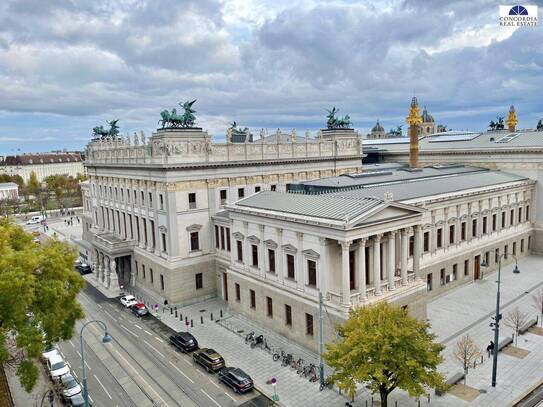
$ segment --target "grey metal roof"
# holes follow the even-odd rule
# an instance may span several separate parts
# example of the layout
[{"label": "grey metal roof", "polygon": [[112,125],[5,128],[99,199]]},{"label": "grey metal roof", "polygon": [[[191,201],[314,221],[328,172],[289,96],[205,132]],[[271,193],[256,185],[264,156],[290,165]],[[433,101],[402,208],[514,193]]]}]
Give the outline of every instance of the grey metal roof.
[{"label": "grey metal roof", "polygon": [[315,195],[292,193],[284,193],[268,191],[263,191],[237,202],[236,206],[281,212],[306,216],[336,220],[343,221],[347,221],[356,217],[382,204],[383,200],[370,197],[355,197],[351,198],[345,197],[325,195]]},{"label": "grey metal roof", "polygon": [[504,172],[487,170],[470,173],[449,174],[443,177],[436,177],[420,179],[407,179],[402,182],[383,185],[369,185],[361,188],[345,191],[341,191],[325,194],[336,198],[359,199],[363,199],[367,197],[371,197],[384,198],[385,193],[392,193],[391,199],[395,201],[404,201],[416,198],[441,194],[457,192],[470,189],[498,185],[516,181],[528,180],[530,178]]},{"label": "grey metal roof", "polygon": [[[462,150],[470,149],[477,150],[494,150],[532,148],[543,148],[543,132],[531,130],[520,130],[516,132],[519,135],[511,138],[509,142],[499,142],[503,137],[511,134],[508,130],[501,131],[485,132],[471,140],[455,140],[453,135],[449,138],[441,133],[438,140],[432,137],[424,137],[419,140],[419,149],[421,152],[428,151],[439,151]],[[367,149],[376,148],[381,151],[400,152],[408,153],[410,145],[406,142],[401,144],[389,142],[388,144],[384,138],[383,140],[363,140],[363,146],[366,145]]]},{"label": "grey metal roof", "polygon": [[222,211],[215,213],[214,216],[223,218],[228,219],[229,219],[229,212],[227,211]]}]

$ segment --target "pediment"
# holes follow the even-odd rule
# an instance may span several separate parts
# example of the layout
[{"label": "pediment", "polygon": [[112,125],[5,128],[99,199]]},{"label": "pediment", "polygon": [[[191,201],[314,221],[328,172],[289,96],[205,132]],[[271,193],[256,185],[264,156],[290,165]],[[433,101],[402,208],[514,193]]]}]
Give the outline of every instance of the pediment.
[{"label": "pediment", "polygon": [[258,244],[260,243],[260,239],[257,236],[251,235],[252,236],[248,236],[247,239],[250,243],[254,244]]},{"label": "pediment", "polygon": [[417,216],[426,211],[424,209],[410,205],[403,204],[395,202],[390,202],[378,206],[354,219],[348,222],[347,227],[354,227],[376,223],[380,223],[408,217]]},{"label": "pediment", "polygon": [[234,232],[232,235],[234,239],[238,240],[242,240],[244,239],[244,235],[242,233],[238,232]]},{"label": "pediment", "polygon": [[320,256],[320,254],[315,251],[311,249],[307,249],[302,252],[304,256],[308,257],[309,258],[318,259]]},{"label": "pediment", "polygon": [[282,248],[285,252],[290,253],[295,253],[297,252],[297,248],[294,246],[290,244],[286,244],[282,246]]}]

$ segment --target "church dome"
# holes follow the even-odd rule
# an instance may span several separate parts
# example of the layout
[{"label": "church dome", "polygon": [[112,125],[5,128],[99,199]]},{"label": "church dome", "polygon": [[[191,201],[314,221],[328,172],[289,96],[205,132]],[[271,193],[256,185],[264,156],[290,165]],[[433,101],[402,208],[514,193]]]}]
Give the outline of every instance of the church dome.
[{"label": "church dome", "polygon": [[372,129],[371,131],[374,132],[383,132],[384,130],[384,129],[380,124],[378,119],[375,125]]},{"label": "church dome", "polygon": [[427,123],[429,122],[433,123],[434,121],[434,120],[433,116],[428,113],[426,106],[425,105],[421,118],[422,116],[422,119],[423,123]]}]

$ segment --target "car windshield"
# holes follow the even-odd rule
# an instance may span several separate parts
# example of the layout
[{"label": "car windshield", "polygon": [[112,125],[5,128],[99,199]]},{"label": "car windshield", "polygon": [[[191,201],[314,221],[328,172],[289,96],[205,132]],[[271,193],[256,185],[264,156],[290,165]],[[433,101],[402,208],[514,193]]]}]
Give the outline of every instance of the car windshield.
[{"label": "car windshield", "polygon": [[65,384],[66,388],[71,389],[77,386],[78,384],[76,380],[72,377],[73,378],[68,379],[67,383],[66,381]]},{"label": "car windshield", "polygon": [[59,361],[61,362],[54,363],[51,368],[53,369],[51,370],[57,370],[62,368],[65,367],[65,363],[63,361]]}]

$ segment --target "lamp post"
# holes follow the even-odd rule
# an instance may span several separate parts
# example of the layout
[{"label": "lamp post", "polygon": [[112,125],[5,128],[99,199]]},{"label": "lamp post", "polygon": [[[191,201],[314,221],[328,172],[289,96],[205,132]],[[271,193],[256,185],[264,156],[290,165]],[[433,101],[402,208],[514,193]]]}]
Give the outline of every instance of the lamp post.
[{"label": "lamp post", "polygon": [[[494,328],[494,346],[492,350],[493,354],[492,377],[491,383],[492,387],[496,387],[497,366],[498,354],[499,332],[500,321],[502,317],[500,313],[500,296],[501,274],[501,262],[504,257],[509,254],[507,252],[498,255],[498,272],[496,302],[496,309],[494,318],[494,323],[489,324]],[[518,267],[518,263],[517,259],[514,255],[513,257],[515,260],[515,266],[512,272],[515,274],[521,273]],[[484,267],[488,267],[487,262],[483,259],[481,266]]]},{"label": "lamp post", "polygon": [[83,377],[82,381],[83,383],[83,389],[84,407],[89,407],[89,403],[86,372],[84,353],[83,338],[83,331],[86,326],[92,323],[98,323],[102,327],[104,331],[104,335],[102,339],[102,343],[107,343],[111,342],[112,338],[107,331],[107,327],[105,323],[99,320],[91,320],[83,325],[80,331],[80,348],[82,364]]}]

